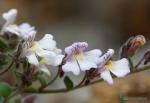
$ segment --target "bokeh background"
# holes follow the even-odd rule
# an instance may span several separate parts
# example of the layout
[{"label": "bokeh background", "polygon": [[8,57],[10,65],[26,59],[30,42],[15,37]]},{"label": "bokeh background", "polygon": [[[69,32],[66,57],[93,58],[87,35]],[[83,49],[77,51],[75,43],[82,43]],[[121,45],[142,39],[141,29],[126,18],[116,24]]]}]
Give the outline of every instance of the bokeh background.
[{"label": "bokeh background", "polygon": [[[114,48],[116,52],[115,58],[117,58],[119,47],[131,36],[135,35],[140,34],[144,35],[147,39],[147,43],[137,54],[134,58],[135,59],[135,63],[141,58],[144,51],[150,48],[150,0],[0,0],[0,14],[12,8],[17,8],[19,12],[17,19],[17,23],[28,22],[32,25],[35,26],[38,31],[38,35],[37,40],[42,37],[45,33],[49,33],[53,34],[57,42],[58,47],[63,49],[67,46],[71,44],[76,41],[85,41],[89,43],[89,49],[96,48],[100,48],[104,52],[109,48]],[[129,76],[123,79],[115,79],[115,83],[114,86],[108,86],[105,82],[94,85],[94,86],[81,89],[65,94],[60,94],[38,95],[35,102],[36,103],[96,103],[119,103],[118,97],[120,93],[124,94],[128,97],[133,97],[138,98],[142,97],[147,98],[142,100],[138,99],[129,99],[126,103],[150,103],[150,71],[146,71]],[[64,85],[60,81],[59,81],[51,85],[60,87]],[[4,24],[4,20],[0,17],[0,24]],[[72,77],[74,79],[78,81],[79,77]]]}]

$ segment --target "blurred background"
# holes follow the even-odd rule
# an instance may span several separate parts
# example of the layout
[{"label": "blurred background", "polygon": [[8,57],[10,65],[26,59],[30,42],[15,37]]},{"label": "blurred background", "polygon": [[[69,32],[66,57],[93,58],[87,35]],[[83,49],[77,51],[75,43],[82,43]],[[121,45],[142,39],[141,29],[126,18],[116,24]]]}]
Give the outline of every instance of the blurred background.
[{"label": "blurred background", "polygon": [[[62,49],[76,41],[85,41],[89,43],[89,49],[96,48],[100,48],[104,52],[109,48],[114,48],[116,52],[118,52],[121,45],[131,36],[135,35],[140,34],[144,35],[147,39],[147,43],[138,53],[134,58],[135,59],[135,63],[141,58],[144,51],[150,48],[150,0],[0,0],[0,14],[12,8],[17,8],[19,13],[17,19],[17,23],[28,22],[32,25],[35,26],[38,31],[38,35],[37,40],[42,37],[46,33],[50,33],[54,35],[54,38],[57,42],[57,46]],[[135,100],[129,99],[126,103],[150,103],[150,71],[146,71],[129,76],[123,79],[115,79],[115,86],[109,86],[105,83],[100,83],[90,87],[74,91],[70,93],[64,94],[59,94],[39,95],[36,99],[35,103],[97,103],[119,103],[118,97],[120,93],[124,94],[128,97],[146,97],[146,99],[139,100]],[[59,82],[53,84],[53,86],[57,86],[59,87],[64,86]],[[4,19],[0,18],[0,24],[4,24]],[[72,78],[77,80],[80,78],[74,77]],[[115,53],[117,58],[118,53]]]}]

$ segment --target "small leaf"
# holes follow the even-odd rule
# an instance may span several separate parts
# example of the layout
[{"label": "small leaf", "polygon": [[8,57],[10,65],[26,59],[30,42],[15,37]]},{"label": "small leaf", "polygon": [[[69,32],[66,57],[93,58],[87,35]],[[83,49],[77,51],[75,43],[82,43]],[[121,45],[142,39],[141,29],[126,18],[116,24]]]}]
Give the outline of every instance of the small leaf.
[{"label": "small leaf", "polygon": [[47,83],[46,79],[43,74],[38,74],[37,77],[37,79],[41,84],[43,86],[47,85]]},{"label": "small leaf", "polygon": [[23,69],[26,69],[24,70],[28,69],[29,65],[28,61],[25,59],[23,62]]},{"label": "small leaf", "polygon": [[72,89],[73,87],[73,83],[71,79],[67,76],[65,76],[64,81],[64,83],[67,89]]},{"label": "small leaf", "polygon": [[12,89],[8,84],[4,83],[0,83],[0,96],[7,97],[12,93]]},{"label": "small leaf", "polygon": [[0,65],[4,65],[8,63],[9,61],[9,60],[4,58],[3,60],[0,60]]},{"label": "small leaf", "polygon": [[7,102],[10,103],[21,103],[21,99],[17,98],[12,98]]},{"label": "small leaf", "polygon": [[8,44],[6,40],[4,38],[0,37],[0,51],[3,52],[8,48]]},{"label": "small leaf", "polygon": [[16,79],[16,80],[18,84],[21,83],[23,75],[22,73],[15,71],[14,72]]}]

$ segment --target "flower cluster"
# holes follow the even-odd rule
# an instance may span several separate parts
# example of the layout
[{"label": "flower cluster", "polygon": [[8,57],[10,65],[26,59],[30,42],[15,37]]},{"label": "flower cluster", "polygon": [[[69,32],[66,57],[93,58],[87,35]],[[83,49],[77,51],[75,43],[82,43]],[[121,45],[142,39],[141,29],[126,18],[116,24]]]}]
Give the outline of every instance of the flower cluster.
[{"label": "flower cluster", "polygon": [[16,9],[12,9],[7,12],[3,14],[3,17],[6,22],[3,26],[1,31],[1,35],[17,35],[19,39],[21,41],[22,48],[21,52],[19,56],[20,59],[27,59],[28,63],[29,63],[40,71],[42,71],[47,74],[50,75],[50,70],[49,72],[48,66],[61,66],[61,70],[64,72],[71,72],[75,75],[77,76],[78,75],[82,72],[88,72],[92,77],[91,78],[97,77],[98,76],[108,82],[110,85],[113,84],[113,81],[111,73],[120,78],[124,77],[125,76],[130,73],[130,69],[129,62],[127,58],[127,55],[132,55],[136,51],[139,46],[144,44],[145,40],[144,36],[140,35],[134,38],[128,42],[124,48],[122,54],[122,59],[115,61],[111,60],[114,54],[114,50],[112,49],[107,49],[109,50],[105,53],[101,53],[103,52],[99,49],[96,49],[88,51],[85,50],[89,47],[87,42],[78,42],[74,43],[70,46],[66,47],[64,51],[65,53],[63,56],[62,51],[62,50],[57,48],[56,43],[56,42],[51,34],[45,34],[43,38],[40,40],[36,41],[35,38],[37,32],[33,26],[32,26],[28,23],[23,23],[19,25],[15,24],[15,22],[17,14],[17,10]]}]

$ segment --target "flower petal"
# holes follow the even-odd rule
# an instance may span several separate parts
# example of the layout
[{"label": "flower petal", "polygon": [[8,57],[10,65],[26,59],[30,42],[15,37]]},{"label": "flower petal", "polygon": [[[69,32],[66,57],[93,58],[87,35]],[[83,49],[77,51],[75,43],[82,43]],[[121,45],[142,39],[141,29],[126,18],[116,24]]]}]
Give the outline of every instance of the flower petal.
[{"label": "flower petal", "polygon": [[57,55],[55,59],[55,62],[53,66],[57,66],[61,64],[64,57],[64,55]]},{"label": "flower petal", "polygon": [[71,72],[75,75],[79,75],[80,74],[80,70],[78,65],[76,61],[72,61],[68,62],[62,66],[62,70],[65,72]]},{"label": "flower petal", "polygon": [[44,50],[40,51],[42,52],[38,52],[38,56],[42,57],[44,59],[44,63],[48,65],[56,66],[60,65],[64,56],[65,55],[59,55],[52,51]]},{"label": "flower petal", "polygon": [[73,43],[72,45],[65,48],[65,53],[69,56],[76,53],[84,51],[88,46],[88,43],[84,42],[75,42],[77,43]]},{"label": "flower petal", "polygon": [[42,48],[48,50],[52,50],[56,48],[56,41],[53,40],[53,36],[51,34],[47,34],[39,41],[38,42],[41,46]]},{"label": "flower petal", "polygon": [[129,63],[127,59],[123,58],[123,59],[113,62],[112,61],[113,65],[112,63],[113,67],[113,68],[109,70],[112,72],[112,73],[118,77],[121,77],[119,78],[123,77],[129,73],[130,73]]},{"label": "flower petal", "polygon": [[21,23],[23,24],[19,25],[20,32],[20,36],[23,38],[27,38],[27,37],[29,33],[29,32],[34,31],[34,27],[31,27],[30,24],[26,23]]},{"label": "flower petal", "polygon": [[9,25],[9,26],[5,28],[5,32],[9,32],[13,34],[17,34],[15,35],[20,36],[19,29],[20,28],[16,25]]},{"label": "flower petal", "polygon": [[100,77],[104,79],[104,80],[108,82],[108,84],[112,85],[113,84],[113,80],[111,75],[109,71],[107,70],[103,70],[100,75]]},{"label": "flower petal", "polygon": [[95,50],[91,50],[87,52],[85,52],[86,55],[95,56],[101,56],[102,55],[102,51],[98,49],[93,49]]},{"label": "flower petal", "polygon": [[53,64],[56,57],[56,54],[54,52],[46,50],[42,50],[36,54],[38,55],[38,56],[43,58],[44,60],[44,64],[45,62],[48,66],[49,65]]},{"label": "flower petal", "polygon": [[[30,27],[32,26],[28,23],[23,23],[19,25],[19,28],[24,29],[32,28]],[[33,27],[32,27],[33,29],[35,28]]]},{"label": "flower petal", "polygon": [[49,76],[51,76],[51,74],[48,68],[44,65],[39,65],[38,69],[44,72],[45,73]]},{"label": "flower petal", "polygon": [[83,71],[90,70],[92,68],[97,68],[97,64],[93,62],[91,62],[87,60],[78,60],[79,66],[80,64],[80,69]]},{"label": "flower petal", "polygon": [[38,66],[39,64],[38,60],[35,54],[33,53],[31,54],[29,54],[25,57],[27,57],[29,63],[34,65]]},{"label": "flower petal", "polygon": [[9,11],[5,13],[4,12],[2,16],[6,21],[8,25],[13,24],[16,18],[17,14],[17,10],[16,9],[13,9],[9,10]]},{"label": "flower petal", "polygon": [[99,59],[102,53],[99,49],[95,49],[87,52],[85,52],[85,56],[86,60],[93,62],[97,64],[99,63]]}]

